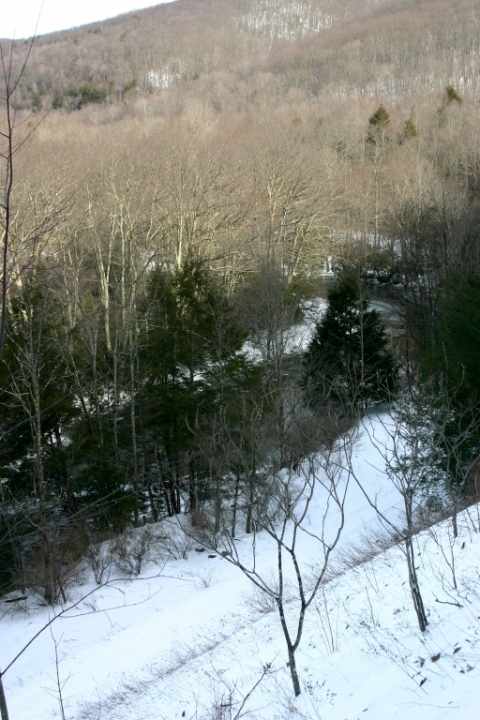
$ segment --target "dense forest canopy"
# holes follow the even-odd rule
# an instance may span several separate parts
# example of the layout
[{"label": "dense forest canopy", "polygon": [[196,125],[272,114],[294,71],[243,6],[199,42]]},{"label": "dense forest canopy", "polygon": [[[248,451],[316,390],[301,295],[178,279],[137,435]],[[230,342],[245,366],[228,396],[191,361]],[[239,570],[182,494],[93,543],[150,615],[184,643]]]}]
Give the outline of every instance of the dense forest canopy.
[{"label": "dense forest canopy", "polygon": [[[477,449],[480,130],[480,18],[476,2],[427,0],[181,0],[78,29],[37,38],[22,74],[29,43],[1,44],[18,86],[7,104],[8,87],[2,91],[2,178],[13,179],[8,205],[2,205],[6,332],[0,368],[1,523],[2,581],[40,588],[47,602],[59,600],[70,566],[100,534],[187,509],[195,523],[205,522],[204,507],[212,502],[214,523],[220,523],[222,502],[241,509],[249,532],[267,473],[292,464],[347,425],[359,411],[358,402],[340,408],[328,391],[318,396],[316,408],[302,396],[301,364],[286,353],[285,332],[299,317],[303,298],[314,293],[325,268],[355,278],[356,293],[371,280],[402,286],[410,348],[407,378],[414,371],[429,377],[430,399],[446,397],[450,421],[440,443],[469,428],[455,465],[455,481],[462,491],[471,487]],[[375,398],[389,399],[397,383],[387,378]],[[391,352],[375,317],[375,335],[383,352]],[[256,345],[262,360],[254,362],[245,349],[246,340]],[[471,308],[464,332],[456,329],[464,306]],[[17,148],[10,177],[8,140]],[[396,364],[390,358],[380,365],[397,377]]]}]

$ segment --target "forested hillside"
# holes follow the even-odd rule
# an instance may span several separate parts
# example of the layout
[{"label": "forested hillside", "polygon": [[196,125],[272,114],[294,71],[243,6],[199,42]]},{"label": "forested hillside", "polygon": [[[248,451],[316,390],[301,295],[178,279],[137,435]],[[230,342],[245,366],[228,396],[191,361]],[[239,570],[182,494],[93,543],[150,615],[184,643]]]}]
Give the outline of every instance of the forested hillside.
[{"label": "forested hillside", "polygon": [[[478,15],[476,4],[470,0],[452,2],[393,0],[385,2],[342,0],[256,0],[178,0],[172,3],[121,16],[112,20],[37,38],[34,62],[27,67],[17,102],[35,110],[54,108],[76,109],[88,103],[110,103],[129,97],[150,94],[175,86],[162,104],[162,113],[177,114],[183,97],[199,96],[217,112],[225,110],[236,112],[262,108],[271,101],[320,103],[333,98],[382,98],[391,102],[450,85],[475,92],[478,86]],[[19,42],[16,55],[20,63],[25,43]]]},{"label": "forested hillside", "polygon": [[[53,605],[67,597],[67,587],[81,557],[97,552],[101,540],[128,534],[129,528],[186,512],[192,525],[216,536],[260,528],[271,478],[331,445],[376,402],[396,403],[409,429],[418,475],[414,491],[433,485],[428,507],[450,513],[476,497],[479,446],[480,308],[480,16],[474,0],[180,0],[69,31],[14,44],[2,41],[4,68],[0,122],[3,200],[1,211],[3,298],[0,373],[0,578],[3,591],[36,592]],[[318,324],[307,354],[288,343],[288,334],[322,284],[325,271],[340,284],[329,292],[327,320]],[[396,289],[406,337],[395,350],[368,298],[372,285]]]}]

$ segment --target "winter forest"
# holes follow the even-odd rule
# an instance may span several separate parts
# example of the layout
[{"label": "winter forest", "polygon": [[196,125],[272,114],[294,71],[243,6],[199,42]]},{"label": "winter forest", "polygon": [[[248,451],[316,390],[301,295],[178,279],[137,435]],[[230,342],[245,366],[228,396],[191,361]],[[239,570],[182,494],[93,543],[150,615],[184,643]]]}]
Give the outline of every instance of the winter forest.
[{"label": "winter forest", "polygon": [[[0,717],[83,720],[187,717],[201,720],[355,718],[474,718],[480,644],[479,503],[480,402],[480,14],[475,0],[178,0],[99,23],[26,40],[0,40],[0,305]],[[358,671],[365,657],[372,684],[408,698],[407,707],[364,700]],[[101,691],[84,674],[103,676],[107,643],[118,656]],[[151,633],[165,637],[161,668],[149,650]],[[76,617],[80,637],[76,661],[65,640]],[[98,641],[98,668],[90,673],[87,656]]]}]

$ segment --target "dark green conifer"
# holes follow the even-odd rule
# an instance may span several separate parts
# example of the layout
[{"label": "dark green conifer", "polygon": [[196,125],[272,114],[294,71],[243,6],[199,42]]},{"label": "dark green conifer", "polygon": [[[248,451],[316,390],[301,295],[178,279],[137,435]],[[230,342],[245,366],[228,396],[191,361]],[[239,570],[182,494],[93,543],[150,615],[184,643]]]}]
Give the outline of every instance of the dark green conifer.
[{"label": "dark green conifer", "polygon": [[386,144],[388,130],[390,123],[390,117],[383,104],[382,104],[369,119],[369,129],[367,135],[367,141],[372,145],[380,148]]},{"label": "dark green conifer", "polygon": [[403,138],[406,139],[416,137],[418,133],[416,126],[414,122],[410,117],[404,123],[403,134]]},{"label": "dark green conifer", "polygon": [[446,100],[447,104],[449,104],[453,102],[456,102],[460,104],[462,103],[462,99],[460,95],[459,95],[452,85],[448,85],[445,89],[446,93]]},{"label": "dark green conifer", "polygon": [[[185,454],[190,456],[190,468],[196,453],[197,437],[204,425],[208,426],[215,413],[222,412],[225,422],[238,406],[238,394],[247,383],[251,371],[241,350],[246,334],[240,326],[222,289],[203,262],[191,257],[175,275],[160,270],[152,275],[147,294],[148,305],[145,331],[140,355],[143,375],[147,378],[138,398],[144,413],[144,424],[162,459],[162,478],[169,515],[180,511],[179,491],[181,467],[185,465]],[[194,509],[196,488],[190,492],[190,510]]]},{"label": "dark green conifer", "polygon": [[369,125],[376,127],[386,127],[390,122],[390,117],[388,113],[383,104],[381,104],[377,110],[373,114],[369,119]]},{"label": "dark green conifer", "polygon": [[369,308],[369,303],[361,297],[358,281],[352,276],[346,276],[328,295],[329,305],[324,317],[317,325],[315,333],[304,357],[304,368],[303,385],[307,392],[310,404],[315,405],[327,401],[335,402],[352,414],[363,409],[371,403],[390,400],[394,392],[397,379],[397,367],[392,354],[388,349],[389,341],[378,312]]}]

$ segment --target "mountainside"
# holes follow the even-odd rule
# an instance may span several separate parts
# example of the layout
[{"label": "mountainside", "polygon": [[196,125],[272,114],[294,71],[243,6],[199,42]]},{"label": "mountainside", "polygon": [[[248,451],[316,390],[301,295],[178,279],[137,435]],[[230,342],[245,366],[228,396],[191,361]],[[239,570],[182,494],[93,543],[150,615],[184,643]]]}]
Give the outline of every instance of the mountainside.
[{"label": "mountainside", "polygon": [[393,100],[450,85],[473,92],[478,91],[479,63],[479,18],[476,3],[472,0],[445,2],[441,0],[389,0],[383,1],[321,0],[177,0],[172,3],[124,15],[111,20],[37,38],[34,56],[27,69],[22,90],[22,103],[35,109],[55,107],[76,108],[89,102],[111,102],[140,94],[157,93],[173,85],[184,92],[200,96],[217,110],[246,108],[273,99],[281,101],[295,93],[295,99],[319,103],[328,98],[383,97]]},{"label": "mountainside", "polygon": [[[388,2],[261,0],[177,0],[171,3],[81,28],[37,38],[15,98],[19,121],[17,140],[30,136],[17,158],[16,186],[33,196],[39,191],[38,176],[42,177],[43,188],[75,198],[77,228],[85,219],[84,189],[93,182],[97,187],[91,197],[106,205],[106,175],[132,176],[140,186],[148,177],[148,192],[162,201],[153,205],[167,254],[171,256],[172,229],[189,206],[188,239],[206,255],[225,258],[234,273],[244,268],[248,238],[263,238],[282,223],[278,199],[281,195],[287,204],[288,226],[284,228],[292,253],[290,261],[297,270],[306,262],[317,266],[345,252],[345,237],[398,237],[407,230],[405,213],[418,202],[432,204],[433,216],[454,234],[473,219],[480,167],[478,101],[480,69],[479,15],[474,0],[392,0]],[[369,124],[381,104],[390,120],[373,144]],[[28,45],[21,43],[14,48],[14,68],[20,68]],[[296,178],[301,177],[302,193],[295,191]],[[219,202],[226,214],[213,211]]]},{"label": "mountainside", "polygon": [[0,497],[0,715],[5,720],[2,679],[13,718],[49,718],[58,706],[62,720],[255,719],[261,720],[472,719],[478,715],[479,622],[480,334],[480,15],[477,0],[178,0],[168,4],[19,44],[3,43],[4,73],[0,71]]}]

